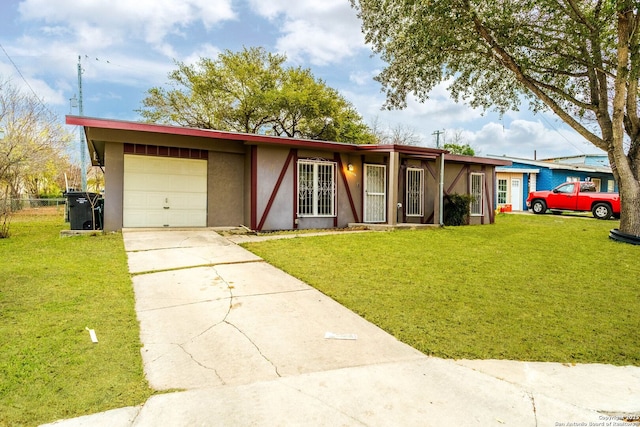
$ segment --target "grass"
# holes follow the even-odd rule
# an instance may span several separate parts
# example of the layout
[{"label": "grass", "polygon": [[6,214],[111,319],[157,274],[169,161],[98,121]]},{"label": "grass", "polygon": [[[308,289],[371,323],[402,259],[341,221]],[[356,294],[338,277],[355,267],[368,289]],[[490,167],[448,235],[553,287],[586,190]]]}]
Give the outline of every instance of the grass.
[{"label": "grass", "polygon": [[[139,330],[134,308],[134,299],[122,238],[119,234],[60,238],[59,231],[69,226],[64,223],[62,210],[40,211],[38,215],[18,214],[11,223],[11,238],[0,240],[0,385],[0,425],[32,425],[143,403],[152,393],[144,377],[140,352]],[[95,329],[99,343],[93,344],[85,327]],[[48,211],[53,215],[41,215]]]},{"label": "grass", "polygon": [[618,222],[556,216],[503,215],[499,215],[494,225],[336,235],[277,240],[246,244],[247,248],[274,265],[305,281],[406,343],[427,354],[446,358],[503,359],[573,363],[602,363],[640,366],[640,340],[636,337],[640,326],[640,247],[614,242],[607,238],[609,229],[618,227]]}]

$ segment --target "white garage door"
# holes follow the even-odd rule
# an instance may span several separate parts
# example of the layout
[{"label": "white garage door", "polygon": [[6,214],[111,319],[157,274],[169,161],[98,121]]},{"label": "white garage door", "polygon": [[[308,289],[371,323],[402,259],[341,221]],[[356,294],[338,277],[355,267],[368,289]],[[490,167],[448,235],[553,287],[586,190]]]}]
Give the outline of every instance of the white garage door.
[{"label": "white garage door", "polygon": [[123,227],[206,227],[207,211],[207,160],[202,160],[158,157],[134,155],[124,155],[124,162]]}]

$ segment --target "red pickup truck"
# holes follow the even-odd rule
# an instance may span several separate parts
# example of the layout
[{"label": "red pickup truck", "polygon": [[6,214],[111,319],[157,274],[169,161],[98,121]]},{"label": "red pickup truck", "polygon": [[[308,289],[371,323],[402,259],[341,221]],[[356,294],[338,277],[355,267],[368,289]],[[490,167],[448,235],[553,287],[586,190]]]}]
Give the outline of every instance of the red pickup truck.
[{"label": "red pickup truck", "polygon": [[575,211],[591,211],[594,217],[598,219],[608,219],[612,216],[619,217],[620,213],[620,199],[618,193],[610,193],[596,192],[596,188],[593,182],[585,181],[587,182],[568,182],[560,185],[550,191],[535,191],[530,193],[527,200],[527,208],[531,209],[535,214],[544,214],[548,209],[555,213],[566,210]]}]

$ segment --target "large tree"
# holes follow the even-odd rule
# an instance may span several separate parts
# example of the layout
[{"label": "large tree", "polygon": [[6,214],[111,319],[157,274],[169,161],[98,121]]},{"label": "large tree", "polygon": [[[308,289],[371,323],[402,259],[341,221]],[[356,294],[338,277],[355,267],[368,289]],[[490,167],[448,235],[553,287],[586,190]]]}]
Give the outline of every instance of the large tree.
[{"label": "large tree", "polygon": [[23,92],[10,82],[5,80],[0,80],[0,129],[4,132],[0,142],[0,194],[4,192],[9,197],[17,198],[25,191],[29,190],[33,181],[38,180],[43,181],[51,178],[56,173],[50,169],[55,166],[60,158],[65,156],[65,151],[72,137],[64,127],[61,120],[39,99],[34,95]]},{"label": "large tree", "polygon": [[406,97],[411,93],[424,101],[435,84],[449,80],[449,90],[455,99],[465,101],[472,106],[504,112],[518,107],[526,97],[534,111],[550,109],[593,145],[607,152],[614,176],[619,186],[622,203],[620,231],[640,237],[640,120],[638,111],[640,66],[640,32],[637,0],[351,0],[362,20],[366,39],[388,64],[378,77],[387,96],[387,108],[403,108],[406,104]]},{"label": "large tree", "polygon": [[64,151],[71,137],[62,125],[62,121],[35,96],[21,91],[8,80],[0,79],[0,138],[0,238],[9,236],[9,226],[12,209],[11,199],[18,198],[25,192],[44,188],[44,184],[50,182],[55,169],[59,164],[56,160],[65,155]]},{"label": "large tree", "polygon": [[359,143],[373,142],[372,135],[353,106],[334,89],[328,87],[324,81],[315,78],[309,69],[285,67],[286,56],[266,52],[263,48],[245,48],[239,52],[224,51],[216,59],[202,58],[194,65],[178,63],[178,68],[169,74],[169,88],[155,87],[150,89],[139,112],[147,121],[201,128],[252,133],[266,133],[281,136]]}]

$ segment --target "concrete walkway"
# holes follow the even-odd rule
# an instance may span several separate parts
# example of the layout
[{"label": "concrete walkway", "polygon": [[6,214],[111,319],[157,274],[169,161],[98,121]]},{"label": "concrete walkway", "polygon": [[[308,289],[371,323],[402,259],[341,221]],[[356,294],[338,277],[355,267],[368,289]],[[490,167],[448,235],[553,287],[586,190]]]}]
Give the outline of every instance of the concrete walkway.
[{"label": "concrete walkway", "polygon": [[49,424],[64,427],[87,426],[301,426],[517,426],[604,425],[626,425],[620,415],[640,414],[640,368],[599,365],[573,365],[500,361],[444,360],[423,355],[302,282],[273,267],[211,230],[183,231],[125,231],[123,235],[136,295],[136,307],[141,330],[142,354],[146,376],[154,389],[174,392],[155,395],[142,405]]}]

